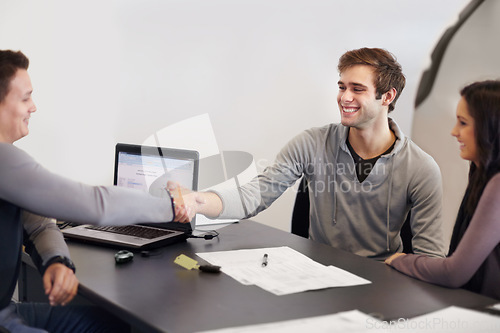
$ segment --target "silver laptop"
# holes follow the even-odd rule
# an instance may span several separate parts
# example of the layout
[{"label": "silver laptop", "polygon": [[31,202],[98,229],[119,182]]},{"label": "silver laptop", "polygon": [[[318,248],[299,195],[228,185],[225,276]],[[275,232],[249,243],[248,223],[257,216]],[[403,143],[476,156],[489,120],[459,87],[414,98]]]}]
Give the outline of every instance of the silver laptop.
[{"label": "silver laptop", "polygon": [[[117,143],[115,152],[114,185],[148,191],[155,196],[168,196],[165,189],[168,180],[172,180],[184,187],[193,190],[197,190],[198,181],[199,155],[196,151]],[[195,228],[195,219],[190,223],[177,223],[173,222],[159,223],[146,223],[138,225],[120,226],[96,226],[84,224],[62,230],[65,238],[131,249],[148,249],[160,247],[186,240]]]}]

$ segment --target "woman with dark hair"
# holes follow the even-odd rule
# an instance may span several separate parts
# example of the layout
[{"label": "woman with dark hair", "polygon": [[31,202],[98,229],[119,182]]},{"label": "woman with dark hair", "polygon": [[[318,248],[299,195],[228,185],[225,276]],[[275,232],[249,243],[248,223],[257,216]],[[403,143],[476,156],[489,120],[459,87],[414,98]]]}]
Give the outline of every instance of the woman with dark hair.
[{"label": "woman with dark hair", "polygon": [[448,258],[434,258],[418,255],[395,254],[386,260],[387,264],[406,274],[425,281],[449,287],[460,287],[492,297],[500,299],[500,170],[500,81],[483,81],[471,84],[462,89],[461,98],[457,107],[457,122],[451,133],[460,142],[460,156],[470,162],[469,182],[459,210],[451,241]]}]

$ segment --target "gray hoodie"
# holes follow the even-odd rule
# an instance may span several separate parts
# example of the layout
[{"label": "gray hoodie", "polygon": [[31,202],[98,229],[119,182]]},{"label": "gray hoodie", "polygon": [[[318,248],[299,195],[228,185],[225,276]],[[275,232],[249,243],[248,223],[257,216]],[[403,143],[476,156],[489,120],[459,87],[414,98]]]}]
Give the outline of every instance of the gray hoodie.
[{"label": "gray hoodie", "polygon": [[213,191],[222,198],[223,210],[219,218],[248,218],[254,216],[271,205],[287,188],[291,186],[304,174],[309,183],[310,211],[310,223],[309,234],[311,239],[363,256],[382,260],[394,253],[402,251],[402,243],[399,234],[407,215],[411,211],[412,244],[414,253],[443,257],[445,252],[441,226],[442,186],[439,167],[433,159],[403,134],[395,122],[389,118],[389,124],[397,139],[392,151],[380,157],[366,179],[361,184],[356,176],[355,165],[346,143],[349,128],[339,124],[330,124],[323,127],[306,130],[291,140],[279,153],[274,163],[250,182],[238,188],[215,187]]}]

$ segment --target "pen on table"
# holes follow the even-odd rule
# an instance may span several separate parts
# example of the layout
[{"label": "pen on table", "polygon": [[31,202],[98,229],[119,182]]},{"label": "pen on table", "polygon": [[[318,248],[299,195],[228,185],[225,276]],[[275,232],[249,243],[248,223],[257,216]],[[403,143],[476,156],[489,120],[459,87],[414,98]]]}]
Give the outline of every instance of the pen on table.
[{"label": "pen on table", "polygon": [[265,267],[267,266],[268,262],[268,254],[264,254],[263,259],[262,266]]}]

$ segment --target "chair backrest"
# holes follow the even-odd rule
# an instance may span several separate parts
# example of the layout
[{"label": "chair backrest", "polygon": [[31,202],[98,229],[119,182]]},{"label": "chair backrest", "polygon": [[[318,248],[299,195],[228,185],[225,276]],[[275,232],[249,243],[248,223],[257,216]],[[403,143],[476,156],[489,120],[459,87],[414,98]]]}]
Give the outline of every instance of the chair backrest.
[{"label": "chair backrest", "polygon": [[403,224],[400,232],[400,236],[402,240],[403,246],[403,252],[409,254],[413,253],[412,246],[412,240],[413,234],[412,234],[410,222],[411,218],[411,211],[410,211],[404,223]]},{"label": "chair backrest", "polygon": [[291,233],[307,238],[309,237],[310,211],[310,206],[307,180],[302,176],[299,186],[296,198],[292,215],[291,228]]},{"label": "chair backrest", "polygon": [[[301,236],[305,238],[309,238],[310,212],[310,206],[308,188],[308,183],[304,176],[302,177],[298,189],[292,215],[291,228],[291,232],[296,235]],[[400,235],[403,243],[403,253],[413,253],[412,248],[412,235],[410,223],[411,213],[410,211],[401,229]]]}]

